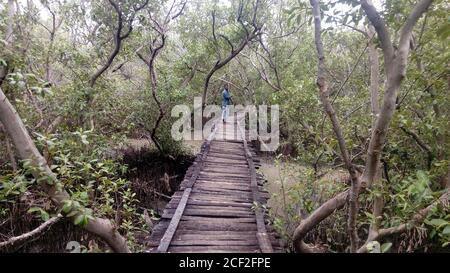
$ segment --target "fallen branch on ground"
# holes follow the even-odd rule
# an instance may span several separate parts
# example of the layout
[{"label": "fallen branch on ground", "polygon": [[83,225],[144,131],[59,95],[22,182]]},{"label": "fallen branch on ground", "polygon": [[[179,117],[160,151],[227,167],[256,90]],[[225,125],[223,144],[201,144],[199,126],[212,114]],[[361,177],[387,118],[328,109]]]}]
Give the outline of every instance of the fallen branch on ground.
[{"label": "fallen branch on ground", "polygon": [[23,244],[31,242],[37,239],[50,229],[51,226],[58,222],[62,219],[62,216],[57,216],[48,220],[36,228],[29,232],[23,234],[19,236],[13,237],[4,242],[0,242],[0,251],[6,251],[10,252],[14,251],[23,245]]}]

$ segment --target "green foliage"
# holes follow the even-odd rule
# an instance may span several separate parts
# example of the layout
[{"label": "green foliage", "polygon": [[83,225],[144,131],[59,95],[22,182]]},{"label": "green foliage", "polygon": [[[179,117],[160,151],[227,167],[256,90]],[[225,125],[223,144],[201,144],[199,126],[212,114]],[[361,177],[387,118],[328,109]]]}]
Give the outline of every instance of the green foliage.
[{"label": "green foliage", "polygon": [[380,243],[376,241],[372,241],[367,244],[367,249],[369,253],[384,253],[388,252],[391,247],[392,247],[392,243],[385,243],[382,245],[380,245]]},{"label": "green foliage", "polygon": [[[284,162],[278,159],[275,163],[277,169],[278,177],[275,182],[279,187],[279,192],[274,193],[272,197],[273,201],[276,206],[269,211],[272,219],[272,224],[288,244],[291,245],[293,232],[303,218],[311,213],[321,205],[325,201],[342,191],[345,185],[337,183],[330,178],[325,178],[318,181],[316,180],[313,169],[298,165],[298,163],[290,162]],[[313,240],[321,238],[333,244],[334,238],[341,236],[344,231],[343,227],[338,225],[344,223],[337,220],[334,224],[333,228],[330,228],[330,223],[323,223],[312,236]]]},{"label": "green foliage", "polygon": [[428,228],[430,232],[429,237],[436,240],[440,243],[442,248],[447,248],[450,244],[450,216],[448,208],[440,205],[433,210],[425,221],[425,223]]},{"label": "green foliage", "polygon": [[0,177],[0,202],[7,202],[12,197],[17,196],[26,192],[29,186],[33,184],[34,180],[29,181],[23,173],[21,174],[10,174]]}]

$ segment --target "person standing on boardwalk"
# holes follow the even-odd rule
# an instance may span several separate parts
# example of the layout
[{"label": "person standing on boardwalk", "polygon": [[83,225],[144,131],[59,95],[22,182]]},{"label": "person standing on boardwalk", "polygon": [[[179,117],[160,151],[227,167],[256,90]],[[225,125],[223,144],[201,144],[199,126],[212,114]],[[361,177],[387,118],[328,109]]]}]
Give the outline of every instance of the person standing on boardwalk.
[{"label": "person standing on boardwalk", "polygon": [[227,83],[224,87],[224,89],[222,92],[222,119],[225,124],[226,122],[226,120],[229,114],[229,105],[231,104],[232,98],[231,100],[231,96],[228,85]]}]

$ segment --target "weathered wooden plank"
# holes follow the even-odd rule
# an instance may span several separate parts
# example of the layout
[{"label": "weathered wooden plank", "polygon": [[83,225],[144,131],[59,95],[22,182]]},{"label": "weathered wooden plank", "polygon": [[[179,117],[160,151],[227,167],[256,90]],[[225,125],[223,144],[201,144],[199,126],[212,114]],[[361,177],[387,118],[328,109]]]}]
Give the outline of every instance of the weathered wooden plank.
[{"label": "weathered wooden plank", "polygon": [[217,158],[219,159],[213,158],[207,158],[205,161],[205,162],[210,163],[218,163],[227,164],[229,168],[232,164],[240,165],[241,166],[245,166],[247,165],[247,161],[245,159],[239,160],[231,160],[223,159]]},{"label": "weathered wooden plank", "polygon": [[240,178],[234,178],[232,177],[222,178],[203,177],[198,178],[197,182],[202,183],[208,183],[214,185],[225,185],[227,184],[239,186],[250,186],[250,178],[244,178],[246,179]]},{"label": "weathered wooden plank", "polygon": [[248,170],[245,171],[241,170],[236,170],[231,167],[231,166],[228,168],[223,168],[222,170],[218,169],[205,169],[200,172],[201,177],[202,176],[209,176],[215,178],[225,178],[229,177],[242,178],[250,178]]},{"label": "weathered wooden plank", "polygon": [[177,207],[176,211],[172,214],[173,218],[172,218],[166,231],[158,247],[157,251],[160,252],[166,252],[169,247],[171,241],[179,223],[185,209],[191,190],[192,189],[188,188],[184,192],[178,207]]},{"label": "weathered wooden plank", "polygon": [[243,144],[238,146],[228,145],[218,145],[214,143],[213,144],[211,147],[212,148],[215,150],[220,150],[235,151],[239,153],[242,153],[243,151]]},{"label": "weathered wooden plank", "polygon": [[[197,200],[205,200],[226,201],[240,202],[247,203],[252,203],[252,197],[248,194],[244,196],[240,195],[239,196],[233,195],[229,195],[219,194],[213,195],[209,193],[211,192],[200,191],[202,192],[191,192],[191,198]],[[180,198],[180,196],[176,196],[172,198]]]},{"label": "weathered wooden plank", "polygon": [[170,247],[169,252],[174,253],[240,253],[245,252],[252,253],[256,253],[260,252],[258,248],[258,246],[178,246],[174,247]]},{"label": "weathered wooden plank", "polygon": [[198,180],[202,180],[207,182],[210,181],[212,185],[214,181],[221,182],[237,183],[243,183],[250,186],[250,177],[248,176],[235,176],[231,175],[223,176],[213,176],[215,175],[204,173],[206,174],[201,174],[198,179]]},{"label": "weathered wooden plank", "polygon": [[178,230],[183,230],[210,231],[251,231],[255,232],[256,228],[256,223],[243,223],[237,224],[229,222],[221,223],[218,224],[214,223],[196,223],[188,221],[183,221],[179,223]]},{"label": "weathered wooden plank", "polygon": [[255,232],[251,230],[245,231],[225,231],[205,230],[177,230],[175,236],[188,235],[209,236],[215,236],[224,235],[231,236],[256,236]]},{"label": "weathered wooden plank", "polygon": [[213,145],[220,146],[228,146],[243,147],[243,142],[241,141],[237,142],[223,141],[215,139],[212,143]]},{"label": "weathered wooden plank", "polygon": [[215,183],[213,182],[237,183],[242,183],[248,185],[250,185],[250,177],[246,178],[230,177],[216,177],[204,175],[200,176],[197,181],[210,182]]},{"label": "weathered wooden plank", "polygon": [[[191,216],[199,216],[232,217],[246,217],[254,215],[254,213],[250,211],[239,211],[234,209],[230,210],[224,209],[220,210],[202,209],[192,209],[188,208],[184,210],[184,215]],[[165,209],[162,218],[170,218],[174,217],[175,211],[176,210],[170,209]]]},{"label": "weathered wooden plank", "polygon": [[[214,161],[216,162],[227,161],[225,162],[230,161],[234,163],[245,164],[245,154],[243,153],[235,153],[233,152],[228,154],[238,155],[239,157],[240,158],[232,159],[222,158],[218,158],[210,156],[211,157],[206,158],[206,161]],[[227,154],[227,152],[225,151],[211,151],[213,152],[225,154]]]},{"label": "weathered wooden plank", "polygon": [[251,192],[234,191],[230,190],[226,190],[220,191],[203,189],[195,188],[194,187],[193,192],[198,193],[214,195],[223,196],[233,196],[241,198],[252,198],[252,196]]},{"label": "weathered wooden plank", "polygon": [[[197,233],[187,233],[188,231],[183,232],[185,233],[176,233],[174,237],[173,241],[178,240],[178,241],[185,240],[214,240],[218,241],[225,240],[233,240],[250,241],[258,244],[258,240],[257,235],[253,232],[232,232],[204,231],[203,230],[201,234]],[[273,246],[281,247],[279,240],[276,239],[273,233],[267,235]],[[209,232],[209,234],[204,234],[205,232]]]},{"label": "weathered wooden plank", "polygon": [[235,185],[229,186],[217,183],[218,184],[210,183],[204,183],[196,185],[196,189],[207,190],[211,191],[226,192],[233,191],[246,192],[250,192],[251,190],[249,186],[242,185],[244,186]]},{"label": "weathered wooden plank", "polygon": [[[185,214],[182,216],[188,215],[190,215],[186,213],[189,211],[213,211],[234,212],[247,212],[251,215],[253,213],[252,208],[246,207],[242,207],[220,206],[206,205],[208,206],[202,205],[201,206],[195,205],[188,205],[185,209]],[[177,208],[172,208],[166,207],[165,212],[168,211],[174,212]]]},{"label": "weathered wooden plank", "polygon": [[220,158],[231,159],[235,159],[239,160],[245,158],[245,155],[240,155],[233,153],[227,153],[223,151],[219,152],[218,152],[211,150],[208,155],[209,157]]},{"label": "weathered wooden plank", "polygon": [[236,233],[238,234],[216,234],[212,235],[196,234],[184,234],[176,235],[173,240],[173,241],[194,240],[211,240],[220,241],[225,240],[229,241],[236,240],[240,240],[244,241],[249,240],[249,241],[257,243],[257,239],[255,234],[253,232],[249,235]]},{"label": "weathered wooden plank", "polygon": [[[226,145],[220,146],[213,145],[212,147],[211,147],[213,151],[217,151],[221,152],[223,151],[227,151],[231,154],[242,154],[243,152],[243,148],[241,147],[234,147]],[[234,153],[235,152],[237,153]]]},{"label": "weathered wooden plank", "polygon": [[236,168],[232,166],[227,166],[217,167],[216,165],[214,166],[204,166],[202,170],[202,172],[218,174],[224,173],[239,174],[247,174],[248,176],[248,170],[247,166],[240,168]]},{"label": "weathered wooden plank", "polygon": [[[228,179],[230,178],[223,179],[217,178],[219,179],[213,178],[215,179],[207,178],[209,179],[203,178],[199,178],[198,177],[197,182],[205,182],[218,183],[237,184],[249,185],[250,183],[250,178],[246,179]],[[263,186],[266,182],[263,180],[258,180],[257,182],[259,186]],[[264,191],[264,188],[260,187],[262,188],[259,189]]]},{"label": "weathered wooden plank", "polygon": [[207,191],[211,193],[209,194],[223,194],[227,195],[240,194],[244,194],[251,193],[251,189],[237,188],[230,189],[216,186],[217,187],[211,186],[202,186],[200,185],[195,188],[196,190]]},{"label": "weathered wooden plank", "polygon": [[[229,195],[238,197],[243,198],[253,198],[253,200],[256,200],[252,197],[253,193],[254,192],[242,191],[238,189],[234,190],[226,189],[219,189],[215,188],[201,187],[200,186],[193,189],[193,192],[198,193],[224,195]],[[264,199],[269,197],[268,193],[262,189],[261,189],[258,196],[257,195],[258,200]]]},{"label": "weathered wooden plank", "polygon": [[191,216],[185,215],[182,217],[182,221],[193,221],[197,222],[216,223],[221,223],[225,222],[230,223],[256,223],[256,220],[254,216],[241,217],[237,218],[225,218],[217,217],[197,216]]},{"label": "weathered wooden plank", "polygon": [[[195,195],[192,193],[190,194],[195,196],[193,196],[189,199],[191,200],[197,201],[214,202],[231,202],[241,204],[251,204],[253,199],[249,198],[242,198],[230,196],[211,196],[207,194],[203,194]],[[178,197],[174,197],[178,199],[180,198]]]},{"label": "weathered wooden plank", "polygon": [[233,143],[237,144],[238,143],[242,144],[242,142],[243,144],[242,139],[238,139],[234,141],[232,140],[227,140],[229,141],[222,140],[214,139],[214,143]]},{"label": "weathered wooden plank", "polygon": [[224,188],[237,189],[241,188],[242,189],[250,189],[250,188],[249,184],[237,182],[233,182],[213,181],[208,181],[202,180],[204,181],[197,181],[197,185],[200,186],[206,186]]},{"label": "weathered wooden plank", "polygon": [[211,159],[224,160],[234,160],[244,162],[245,160],[244,156],[246,155],[242,152],[238,152],[226,150],[221,150],[215,149],[217,150],[211,150],[213,151],[211,152],[218,153],[225,155],[231,154],[238,158],[234,159],[229,159],[217,157],[211,157]]},{"label": "weathered wooden plank", "polygon": [[[252,207],[252,203],[241,203],[229,201],[219,201],[212,199],[206,200],[206,201],[195,199],[193,199],[189,198],[188,203],[188,205],[193,205],[202,206],[200,205],[209,206],[214,206],[235,207],[241,207],[248,208]],[[178,206],[178,202],[169,203],[167,204],[167,208],[175,208]]]},{"label": "weathered wooden plank", "polygon": [[254,246],[258,247],[258,243],[257,239],[253,240],[243,237],[242,236],[241,240],[214,240],[211,238],[202,240],[198,238],[193,240],[186,240],[188,239],[182,240],[173,240],[171,244],[171,246],[220,246],[218,247],[225,246]]},{"label": "weathered wooden plank", "polygon": [[[269,253],[273,252],[272,245],[267,235],[264,219],[264,215],[262,210],[260,206],[257,206],[255,210],[256,219],[257,225],[257,236],[259,244],[261,251],[265,253]],[[253,196],[254,202],[259,202],[260,198],[260,193],[258,189],[256,172],[251,152],[249,151],[247,142],[244,136],[243,140],[244,148],[245,149],[250,173],[251,177],[251,185]],[[238,127],[241,131],[242,135],[245,136],[239,122],[238,120]]]},{"label": "weathered wooden plank", "polygon": [[228,166],[218,167],[217,165],[209,166],[205,163],[204,168],[203,166],[202,172],[214,173],[218,175],[219,175],[222,173],[229,173],[244,174],[248,174],[248,169],[245,165],[245,167],[238,166],[240,167],[234,166]]}]

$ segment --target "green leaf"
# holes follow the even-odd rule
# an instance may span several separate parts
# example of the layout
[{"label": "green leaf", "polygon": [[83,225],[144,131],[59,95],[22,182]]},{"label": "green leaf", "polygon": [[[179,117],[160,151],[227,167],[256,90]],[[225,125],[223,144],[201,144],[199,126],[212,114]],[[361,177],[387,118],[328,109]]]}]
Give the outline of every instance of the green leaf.
[{"label": "green leaf", "polygon": [[448,222],[442,219],[434,219],[430,221],[429,220],[429,224],[437,227],[438,228],[442,227],[443,226],[448,225]]},{"label": "green leaf", "polygon": [[43,209],[40,209],[42,208],[37,207],[33,207],[29,209],[28,212],[29,213],[37,212]]},{"label": "green leaf", "polygon": [[444,25],[438,29],[437,29],[436,33],[438,37],[442,40],[443,40],[447,39],[450,35],[450,28],[449,24],[446,24]]},{"label": "green leaf", "polygon": [[42,210],[41,213],[41,219],[45,221],[49,220],[50,216],[49,215],[46,211]]},{"label": "green leaf", "polygon": [[390,242],[386,243],[385,242],[382,246],[381,244],[381,252],[383,253],[385,253],[392,247],[392,243]]},{"label": "green leaf", "polygon": [[82,135],[81,138],[82,143],[86,145],[89,144],[89,141],[87,141],[87,135]]},{"label": "green leaf", "polygon": [[42,220],[47,221],[50,217],[48,213],[44,210],[41,208],[37,207],[33,207],[28,210],[28,213],[32,213],[37,212],[39,213]]},{"label": "green leaf", "polygon": [[84,218],[85,218],[83,214],[79,214],[74,220],[74,224],[76,225],[80,225],[84,220]]},{"label": "green leaf", "polygon": [[442,232],[443,235],[449,235],[450,233],[450,225],[447,225]]},{"label": "green leaf", "polygon": [[70,201],[66,201],[62,209],[62,210],[65,214],[69,213],[72,207],[72,201],[68,200]]},{"label": "green leaf", "polygon": [[381,251],[379,242],[375,241],[371,241],[373,242],[369,242],[366,247],[369,253],[380,253]]},{"label": "green leaf", "polygon": [[79,212],[77,210],[73,210],[65,216],[70,217],[72,217],[78,214]]}]

